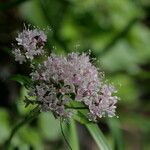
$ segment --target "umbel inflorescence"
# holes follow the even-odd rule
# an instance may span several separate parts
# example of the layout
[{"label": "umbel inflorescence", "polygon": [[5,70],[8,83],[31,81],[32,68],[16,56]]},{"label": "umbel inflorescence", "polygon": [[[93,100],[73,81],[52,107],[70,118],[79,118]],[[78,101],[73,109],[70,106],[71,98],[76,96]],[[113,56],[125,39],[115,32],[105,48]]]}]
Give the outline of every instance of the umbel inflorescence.
[{"label": "umbel inflorescence", "polygon": [[[16,39],[17,43],[17,48],[12,51],[15,56],[15,60],[21,64],[25,62],[30,62],[31,64],[32,71],[30,75],[34,84],[29,90],[29,95],[36,98],[35,100],[40,106],[42,111],[51,111],[56,118],[60,117],[65,119],[71,117],[75,112],[73,108],[69,107],[70,102],[76,102],[80,103],[88,110],[87,115],[88,119],[92,121],[97,121],[97,119],[106,116],[112,117],[115,116],[116,102],[117,104],[118,97],[112,95],[117,92],[113,86],[105,82],[101,72],[93,65],[90,61],[89,55],[84,53],[81,54],[77,53],[70,53],[66,56],[61,55],[59,56],[53,53],[49,56],[47,56],[43,48],[47,40],[47,37],[44,32],[37,29],[30,30],[26,29],[21,33],[19,33]],[[34,65],[34,59],[35,61],[38,55],[45,58],[39,65]]]}]

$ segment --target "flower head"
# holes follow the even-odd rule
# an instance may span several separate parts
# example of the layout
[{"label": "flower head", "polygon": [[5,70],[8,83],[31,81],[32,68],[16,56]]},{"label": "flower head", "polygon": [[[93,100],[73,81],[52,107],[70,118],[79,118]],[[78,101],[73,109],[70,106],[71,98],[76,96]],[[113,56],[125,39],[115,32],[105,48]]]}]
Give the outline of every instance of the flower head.
[{"label": "flower head", "polygon": [[24,60],[24,63],[27,59],[32,60],[33,60],[35,56],[44,54],[44,52],[43,48],[45,44],[46,40],[47,42],[47,37],[43,31],[36,29],[31,30],[27,29],[23,30],[23,32],[19,33],[17,38],[16,39],[18,47],[18,48],[13,51],[13,53],[15,56],[16,61],[19,61],[20,63],[21,64]]},{"label": "flower head", "polygon": [[[96,121],[100,118],[107,115],[107,116],[111,117],[115,116],[116,104],[119,97],[112,95],[117,92],[113,86],[104,82],[104,79],[99,71],[90,61],[89,55],[82,53],[83,54],[75,53],[70,53],[66,56],[51,54],[50,56],[46,56],[44,61],[40,65],[36,66],[30,75],[34,83],[34,87],[31,88],[29,95],[36,97],[36,101],[41,107],[41,111],[51,111],[57,119],[57,117],[67,118],[71,117],[74,113],[74,109],[68,109],[69,103],[75,101],[83,104],[89,113],[87,115],[89,120]],[[35,30],[25,30],[21,33],[20,33],[16,39],[18,43],[19,48],[15,49],[12,54],[15,54],[15,60],[21,63],[26,62],[29,58],[29,60],[33,60],[36,55],[44,55],[43,47],[47,39],[47,38],[43,31]]]},{"label": "flower head", "polygon": [[[112,97],[112,93],[116,92],[113,86],[109,85],[103,84],[102,78],[95,66],[91,64],[88,54],[82,53],[81,55],[77,53],[71,53],[66,56],[58,56],[54,54],[48,57],[48,59],[41,65],[39,67],[36,71],[31,73],[32,78],[34,81],[38,81],[41,88],[36,90],[36,94],[40,101],[42,101],[45,110],[50,110],[54,112],[58,116],[67,115],[67,109],[64,108],[66,104],[73,99],[69,95],[69,93],[73,93],[74,97],[73,101],[77,101],[84,103],[89,110],[89,118],[95,121],[103,116],[107,115],[111,117],[115,115],[115,110],[116,106],[115,105],[117,101],[117,97],[113,96]],[[58,106],[59,110],[61,106],[61,111],[56,111]],[[64,98],[68,96],[68,100],[65,100],[65,98]]]}]

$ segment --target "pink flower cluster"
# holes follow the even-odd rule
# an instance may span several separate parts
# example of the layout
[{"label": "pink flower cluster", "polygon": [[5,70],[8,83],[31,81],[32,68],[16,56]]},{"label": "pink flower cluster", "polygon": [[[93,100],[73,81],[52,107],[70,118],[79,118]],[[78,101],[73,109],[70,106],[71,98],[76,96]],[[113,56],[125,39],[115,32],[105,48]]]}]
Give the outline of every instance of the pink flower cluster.
[{"label": "pink flower cluster", "polygon": [[[34,81],[38,81],[39,85],[35,90],[39,101],[42,101],[45,110],[50,110],[58,109],[53,112],[57,112],[56,116],[66,116],[67,112],[65,110],[65,105],[70,101],[72,101],[71,97],[69,97],[68,93],[74,93],[75,97],[74,97],[73,101],[78,101],[84,103],[89,110],[89,119],[95,121],[103,116],[107,115],[111,117],[115,116],[115,112],[116,104],[118,98],[116,96],[112,96],[112,93],[117,92],[112,85],[103,84],[102,77],[97,70],[97,68],[93,65],[90,62],[89,56],[84,53],[80,55],[81,54],[75,53],[71,53],[66,56],[68,57],[61,56],[57,56],[53,54],[41,65],[39,67],[35,72],[31,73],[32,78]],[[59,100],[58,94],[62,96]],[[70,115],[70,110],[69,113]]]},{"label": "pink flower cluster", "polygon": [[47,42],[47,37],[44,32],[36,29],[32,30],[26,29],[27,30],[23,30],[23,32],[18,34],[18,37],[16,39],[18,47],[14,51],[13,49],[13,53],[15,56],[15,60],[20,62],[18,63],[23,64],[21,63],[26,62],[29,58],[29,60],[33,60],[35,56],[39,55],[44,54],[43,45],[44,47],[46,40]]},{"label": "pink flower cluster", "polygon": [[[59,56],[52,54],[34,70],[31,74],[32,79],[35,83],[35,87],[30,90],[30,96],[36,96],[38,102],[41,106],[42,111],[52,111],[55,117],[60,117],[67,118],[73,115],[74,109],[67,109],[68,104],[72,101],[76,101],[84,104],[85,108],[89,110],[88,116],[89,120],[93,121],[97,121],[97,119],[107,115],[107,116],[111,117],[115,116],[115,111],[116,107],[115,104],[117,103],[118,97],[113,95],[116,91],[113,86],[105,83],[101,73],[90,61],[89,55],[82,53],[83,54],[75,53],[70,53],[66,56]],[[44,53],[41,48],[43,48],[44,44],[46,41],[46,37],[43,32],[36,30],[30,31],[31,30],[24,31],[20,33],[17,39],[19,45],[21,45],[25,51],[20,55],[18,60],[18,55],[15,49],[14,54],[15,52],[16,60],[23,62],[24,60],[23,56],[27,59],[32,59],[35,55]]]}]

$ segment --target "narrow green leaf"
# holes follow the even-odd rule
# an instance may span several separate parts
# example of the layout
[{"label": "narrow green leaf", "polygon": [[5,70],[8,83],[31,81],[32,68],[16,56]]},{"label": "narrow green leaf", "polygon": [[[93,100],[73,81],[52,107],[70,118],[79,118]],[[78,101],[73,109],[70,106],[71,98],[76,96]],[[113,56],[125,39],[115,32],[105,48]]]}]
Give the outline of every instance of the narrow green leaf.
[{"label": "narrow green leaf", "polygon": [[79,144],[77,132],[76,124],[74,120],[71,120],[70,123],[70,144],[72,148],[72,150],[79,150]]},{"label": "narrow green leaf", "polygon": [[90,122],[84,114],[82,110],[82,113],[81,111],[77,111],[75,115],[74,114],[74,119],[84,125],[90,123]]},{"label": "narrow green leaf", "polygon": [[[88,111],[87,109],[82,109],[84,110],[78,110],[76,113],[76,115],[74,115],[74,119],[81,123],[82,124],[84,124],[89,131],[95,141],[100,149],[101,150],[110,150],[110,149],[107,143],[103,134],[99,128],[98,125],[95,124],[90,122],[87,117]],[[84,105],[80,103],[81,104],[77,103],[72,103],[72,105],[70,105],[75,107],[80,106],[84,106]]]},{"label": "narrow green leaf", "polygon": [[97,144],[97,145],[100,149],[101,150],[111,150],[108,145],[103,134],[97,124],[89,123],[91,124],[87,124],[85,125],[88,130],[93,138]]},{"label": "narrow green leaf", "polygon": [[124,149],[124,144],[123,140],[124,142],[122,134],[120,127],[119,121],[115,118],[110,118],[112,119],[108,119],[108,124],[112,135],[114,139],[115,144],[114,147],[115,145],[114,149],[117,150],[124,150],[125,148]]},{"label": "narrow green leaf", "polygon": [[[88,111],[86,107],[83,103],[75,101],[71,101],[68,105],[70,108],[74,108],[76,111],[75,115],[74,116],[74,120],[75,120],[81,123],[81,124],[85,124],[90,123],[87,117]],[[75,109],[76,108],[78,109]]]}]

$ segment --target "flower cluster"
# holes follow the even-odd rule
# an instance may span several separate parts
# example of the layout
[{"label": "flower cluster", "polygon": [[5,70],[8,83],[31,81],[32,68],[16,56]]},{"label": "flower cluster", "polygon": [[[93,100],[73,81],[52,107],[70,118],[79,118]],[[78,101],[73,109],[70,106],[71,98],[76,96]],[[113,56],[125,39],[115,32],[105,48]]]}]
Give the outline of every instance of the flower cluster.
[{"label": "flower cluster", "polygon": [[[41,106],[41,111],[49,111],[53,112],[54,116],[57,117],[67,118],[74,114],[74,109],[68,109],[68,104],[73,101],[76,101],[83,104],[88,111],[88,116],[89,120],[93,121],[97,121],[97,119],[107,115],[110,117],[115,116],[115,111],[116,107],[115,104],[117,103],[118,97],[113,95],[116,91],[112,85],[105,83],[102,75],[99,71],[90,61],[89,55],[82,53],[83,54],[75,53],[70,53],[66,56],[59,56],[52,54],[49,56],[30,74],[35,84],[35,86],[30,89],[30,96],[36,96],[36,100]],[[24,53],[20,53],[18,58],[17,50],[14,51],[16,59],[22,62],[26,59],[32,59],[35,55],[44,53],[41,49],[46,41],[46,37],[43,32],[36,30],[30,31],[31,30],[24,31],[20,34],[16,40],[18,41],[18,45],[20,45],[23,47]]]},{"label": "flower cluster", "polygon": [[32,30],[26,29],[28,30],[23,30],[23,32],[18,34],[18,37],[16,39],[18,47],[19,48],[16,48],[13,52],[14,56],[15,54],[15,59],[17,62],[18,60],[21,65],[22,63],[27,61],[27,59],[32,60],[33,60],[35,56],[44,54],[43,45],[44,47],[46,40],[47,42],[47,37],[44,32],[36,29]]}]

